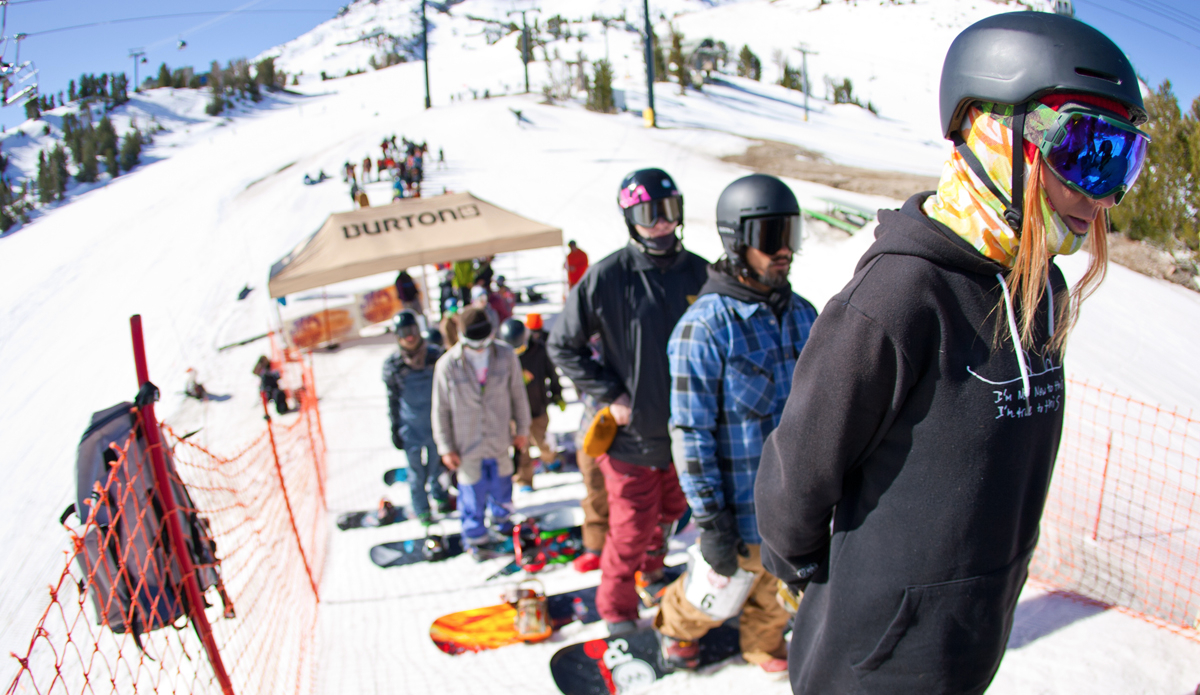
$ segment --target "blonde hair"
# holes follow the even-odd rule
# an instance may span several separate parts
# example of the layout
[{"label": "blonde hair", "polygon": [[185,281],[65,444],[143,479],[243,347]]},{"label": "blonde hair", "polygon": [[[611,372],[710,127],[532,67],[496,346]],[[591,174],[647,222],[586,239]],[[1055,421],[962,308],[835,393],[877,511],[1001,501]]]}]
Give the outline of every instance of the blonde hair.
[{"label": "blonde hair", "polygon": [[[1049,255],[1046,248],[1045,230],[1040,209],[1040,193],[1044,164],[1040,152],[1035,152],[1025,192],[1023,223],[1015,260],[1006,280],[1011,290],[1016,307],[1019,338],[1023,345],[1032,346],[1036,314],[1048,281]],[[1069,333],[1077,321],[1080,306],[1102,283],[1106,274],[1108,257],[1107,236],[1109,228],[1107,210],[1093,221],[1088,237],[1090,260],[1084,275],[1070,292],[1058,291],[1054,298],[1055,315],[1054,319],[1055,331],[1048,346],[1056,353],[1061,353]],[[1001,316],[1005,309],[1000,305]]]}]

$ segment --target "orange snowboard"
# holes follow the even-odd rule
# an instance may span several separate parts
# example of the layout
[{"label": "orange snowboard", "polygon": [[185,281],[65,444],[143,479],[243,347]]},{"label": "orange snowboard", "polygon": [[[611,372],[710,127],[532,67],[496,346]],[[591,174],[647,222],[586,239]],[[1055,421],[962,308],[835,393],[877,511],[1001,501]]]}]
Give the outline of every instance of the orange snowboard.
[{"label": "orange snowboard", "polygon": [[493,649],[521,642],[539,642],[549,637],[552,630],[548,627],[545,633],[530,637],[523,637],[516,631],[517,610],[512,604],[504,603],[498,605],[458,612],[438,618],[430,627],[430,636],[439,649],[449,654],[460,654],[468,651],[475,652]]}]

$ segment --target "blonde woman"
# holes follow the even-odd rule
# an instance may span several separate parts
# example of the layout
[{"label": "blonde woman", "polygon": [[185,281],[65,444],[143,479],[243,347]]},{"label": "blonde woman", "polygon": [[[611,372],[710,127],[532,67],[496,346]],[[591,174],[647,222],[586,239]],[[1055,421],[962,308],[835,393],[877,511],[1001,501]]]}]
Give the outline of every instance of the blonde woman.
[{"label": "blonde woman", "polygon": [[[993,16],[967,28],[950,47],[941,78],[942,132],[956,144],[935,193],[918,194],[897,211],[881,211],[876,242],[862,259],[851,282],[824,307],[798,362],[782,420],[765,445],[754,492],[765,567],[802,595],[789,652],[789,672],[795,693],[982,694],[1000,665],[1037,533],[1063,425],[1065,340],[1083,300],[1105,275],[1107,210],[1118,203],[1139,174],[1149,139],[1135,127],[1146,119],[1134,70],[1118,47],[1098,31],[1076,20],[1050,14],[1025,12]],[[1074,289],[1069,289],[1053,258],[1087,248],[1091,266]]]}]

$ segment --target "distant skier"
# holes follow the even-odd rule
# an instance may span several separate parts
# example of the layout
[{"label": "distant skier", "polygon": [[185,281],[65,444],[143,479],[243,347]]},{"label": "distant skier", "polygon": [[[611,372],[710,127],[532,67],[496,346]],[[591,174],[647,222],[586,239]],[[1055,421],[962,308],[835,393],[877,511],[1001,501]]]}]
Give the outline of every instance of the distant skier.
[{"label": "distant skier", "polygon": [[423,526],[433,523],[429,497],[432,497],[438,513],[445,514],[450,510],[450,502],[439,480],[443,467],[434,442],[431,416],[435,365],[444,351],[424,339],[415,313],[406,309],[397,314],[392,323],[399,349],[386,359],[383,369],[383,379],[387,389],[392,442],[395,448],[405,452],[408,464],[408,480],[414,513]]},{"label": "distant skier", "polygon": [[272,368],[269,358],[264,355],[260,357],[252,371],[260,380],[260,393],[264,393],[270,401],[274,402],[278,415],[285,415],[291,411],[287,399],[286,394],[279,384],[281,377],[280,372]]},{"label": "distant skier", "polygon": [[568,285],[568,289],[573,288],[583,276],[588,267],[588,256],[583,250],[579,249],[574,240],[568,242],[569,251],[566,257],[565,266],[567,271]]},{"label": "distant skier", "polygon": [[364,185],[369,181],[372,165],[372,161],[369,155],[362,159],[362,176]]}]

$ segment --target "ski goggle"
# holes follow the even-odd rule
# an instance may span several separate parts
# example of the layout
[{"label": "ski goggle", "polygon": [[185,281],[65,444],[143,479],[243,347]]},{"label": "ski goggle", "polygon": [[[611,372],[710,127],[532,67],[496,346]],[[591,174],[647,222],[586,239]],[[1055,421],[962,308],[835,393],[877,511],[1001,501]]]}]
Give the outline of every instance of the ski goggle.
[{"label": "ski goggle", "polygon": [[743,238],[747,246],[755,248],[767,255],[773,255],[785,247],[794,252],[800,250],[802,226],[800,214],[742,219]]},{"label": "ski goggle", "polygon": [[492,343],[493,338],[490,336],[482,339],[473,339],[462,337],[461,340],[465,345],[467,347],[477,351],[481,351],[487,347]]},{"label": "ski goggle", "polygon": [[627,219],[634,224],[643,227],[653,227],[660,218],[670,222],[680,222],[683,218],[683,197],[675,196],[638,203],[625,210]]},{"label": "ski goggle", "polygon": [[1062,108],[1039,148],[1045,161],[1059,180],[1069,187],[1093,199],[1099,200],[1115,194],[1117,204],[1138,178],[1145,161],[1149,139],[1145,133],[1128,123],[1089,107],[1072,104]]},{"label": "ski goggle", "polygon": [[398,340],[402,340],[408,338],[420,335],[421,331],[420,327],[415,324],[395,328],[395,332]]}]

